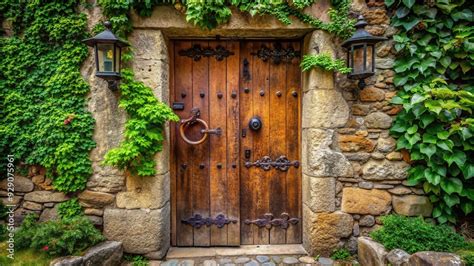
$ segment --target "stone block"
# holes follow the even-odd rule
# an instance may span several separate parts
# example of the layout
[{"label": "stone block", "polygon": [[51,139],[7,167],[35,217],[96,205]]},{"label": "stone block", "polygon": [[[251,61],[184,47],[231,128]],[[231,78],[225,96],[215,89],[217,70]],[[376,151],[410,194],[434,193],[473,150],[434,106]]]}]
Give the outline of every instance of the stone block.
[{"label": "stone block", "polygon": [[359,97],[360,95],[360,100],[366,102],[372,102],[381,101],[385,99],[385,91],[381,89],[377,88],[373,86],[369,86],[360,91]]},{"label": "stone block", "polygon": [[359,188],[347,187],[343,189],[341,210],[348,213],[361,214],[365,214],[378,215],[386,213],[390,210],[391,202],[391,195],[387,191],[375,189],[368,190]]},{"label": "stone block", "polygon": [[335,209],[335,201],[336,197],[335,192],[335,186],[336,182],[335,178],[327,178],[311,177],[303,174],[303,187],[302,185],[303,203],[305,204],[314,212],[333,212]]},{"label": "stone block", "polygon": [[25,201],[30,201],[42,203],[53,202],[62,202],[67,200],[68,198],[65,194],[61,192],[41,191],[32,191],[34,192],[27,193],[24,197]]},{"label": "stone block", "polygon": [[148,209],[138,209],[130,210],[106,208],[104,212],[104,230],[103,232],[107,239],[122,242],[123,246],[124,252],[136,254],[143,254],[155,251],[160,251],[164,255],[169,248],[170,238],[170,206],[168,204],[161,209],[150,210]]},{"label": "stone block", "polygon": [[110,204],[113,203],[114,199],[114,195],[102,192],[92,191],[88,190],[84,190],[86,191],[81,192],[78,196],[79,201],[86,203],[89,206],[93,206],[97,208],[100,208]]},{"label": "stone block", "polygon": [[23,208],[31,210],[38,211],[42,210],[43,207],[42,204],[37,203],[29,201],[24,201],[22,205]]},{"label": "stone block", "polygon": [[391,138],[379,138],[377,142],[377,150],[381,152],[390,152],[394,150],[396,146],[396,140],[390,137]]},{"label": "stone block", "polygon": [[353,223],[353,219],[351,215],[338,211],[331,213],[313,213],[308,207],[304,205],[303,210],[303,245],[310,255],[314,255],[329,256],[338,245],[341,238],[349,237],[352,233]]},{"label": "stone block", "polygon": [[433,207],[428,197],[424,196],[412,195],[406,195],[404,196],[393,196],[392,201],[393,207],[396,213],[407,216],[419,216],[421,215],[425,217],[430,217],[433,209]]},{"label": "stone block", "polygon": [[303,94],[303,98],[302,102],[303,107],[302,116],[302,128],[335,128],[342,127],[348,122],[350,110],[347,103],[342,96],[341,93],[335,90],[311,90]]},{"label": "stone block", "polygon": [[157,175],[152,177],[148,176],[144,177],[138,176],[131,176],[127,177],[127,192],[118,192],[116,199],[117,207],[122,208],[131,209],[146,208],[155,209],[162,208],[170,200],[170,190],[169,186],[170,182],[170,178],[169,173],[162,175]]},{"label": "stone block", "polygon": [[401,180],[406,179],[408,172],[409,164],[403,161],[376,160],[370,160],[362,166],[362,170],[363,174],[363,178],[367,180]]},{"label": "stone block", "polygon": [[[15,176],[14,179],[13,183],[15,191],[16,192],[29,192],[33,191],[34,187],[34,185],[32,181],[28,178],[21,176]],[[7,190],[8,182],[9,181],[5,178],[0,181],[0,189]]]},{"label": "stone block", "polygon": [[316,149],[314,150],[309,150],[307,156],[307,163],[303,165],[303,173],[304,173],[310,176],[319,177],[353,177],[353,171],[351,163],[348,161],[342,153],[337,152],[327,149]]},{"label": "stone block", "polygon": [[111,266],[120,265],[122,258],[123,252],[122,243],[115,241],[106,241],[99,244],[88,249],[83,257],[84,265],[92,265]]},{"label": "stone block", "polygon": [[167,43],[161,31],[157,30],[134,29],[131,33],[128,39],[134,49],[134,58],[138,59],[153,60],[159,60],[161,59],[168,60],[168,52]]},{"label": "stone block", "polygon": [[371,113],[365,117],[365,124],[368,128],[383,129],[387,129],[391,127],[392,122],[392,118],[388,115],[382,112],[376,111],[378,112]]},{"label": "stone block", "polygon": [[360,265],[364,265],[379,266],[386,265],[386,258],[387,252],[383,246],[383,245],[367,237],[358,237],[358,260]]},{"label": "stone block", "polygon": [[52,220],[57,220],[60,218],[58,212],[58,204],[57,204],[52,208],[45,208],[41,213],[39,220],[41,222]]},{"label": "stone block", "polygon": [[387,262],[391,264],[389,265],[396,266],[408,266],[408,263],[410,255],[406,251],[399,249],[392,249],[386,256]]},{"label": "stone block", "polygon": [[440,266],[464,266],[465,264],[457,254],[442,252],[422,251],[411,255],[409,259],[409,266],[423,266],[427,265]]},{"label": "stone block", "polygon": [[339,135],[338,138],[338,144],[340,149],[345,152],[355,152],[360,151],[371,152],[373,151],[375,147],[375,143],[372,141],[368,139],[363,136],[357,135]]}]

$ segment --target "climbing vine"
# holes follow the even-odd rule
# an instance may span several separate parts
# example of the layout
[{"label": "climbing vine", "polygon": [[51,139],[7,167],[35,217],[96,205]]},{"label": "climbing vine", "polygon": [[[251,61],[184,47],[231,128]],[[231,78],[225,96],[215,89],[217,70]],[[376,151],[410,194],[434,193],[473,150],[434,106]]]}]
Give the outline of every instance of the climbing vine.
[{"label": "climbing vine", "polygon": [[[86,16],[77,12],[77,7],[82,2],[78,0],[58,1],[21,1],[10,0],[0,2],[0,13],[5,21],[12,25],[12,35],[0,38],[0,152],[4,157],[8,154],[14,155],[16,163],[36,164],[46,167],[48,176],[53,180],[54,188],[60,191],[73,191],[84,189],[88,178],[92,172],[89,152],[95,145],[92,139],[94,120],[85,107],[85,97],[89,91],[89,87],[80,74],[80,66],[87,56],[89,49],[80,41],[87,37]],[[3,157],[0,163],[1,169],[6,169],[6,161]]]},{"label": "climbing vine", "polygon": [[397,96],[393,98],[393,103],[402,105],[403,109],[398,115],[391,129],[392,134],[397,138],[397,149],[407,149],[411,153],[412,166],[409,172],[408,182],[412,185],[421,184],[435,206],[432,215],[441,223],[449,222],[454,223],[457,217],[472,214],[474,207],[474,122],[472,114],[474,103],[474,17],[474,5],[472,1],[459,1],[439,0],[435,1],[395,0],[385,0],[386,5],[393,9],[392,24],[400,31],[394,36],[395,48],[398,54],[394,67],[395,73],[394,84],[401,88]]},{"label": "climbing vine", "polygon": [[351,68],[346,67],[344,60],[340,59],[334,59],[327,53],[322,53],[315,55],[305,55],[302,60],[300,65],[303,71],[307,71],[316,67],[328,71],[340,72],[341,73],[346,74],[351,72]]}]

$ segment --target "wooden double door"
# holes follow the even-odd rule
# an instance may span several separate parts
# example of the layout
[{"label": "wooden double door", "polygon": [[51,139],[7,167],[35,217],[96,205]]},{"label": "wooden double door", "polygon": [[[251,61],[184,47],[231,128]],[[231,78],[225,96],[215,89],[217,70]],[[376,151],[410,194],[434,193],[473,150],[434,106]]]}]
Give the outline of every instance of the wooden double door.
[{"label": "wooden double door", "polygon": [[300,41],[172,41],[170,45],[171,71],[171,88],[170,103],[182,121],[171,125],[171,142],[172,246],[235,246],[243,244],[274,244],[301,243],[302,210],[301,201],[300,135],[300,106],[301,98]]}]

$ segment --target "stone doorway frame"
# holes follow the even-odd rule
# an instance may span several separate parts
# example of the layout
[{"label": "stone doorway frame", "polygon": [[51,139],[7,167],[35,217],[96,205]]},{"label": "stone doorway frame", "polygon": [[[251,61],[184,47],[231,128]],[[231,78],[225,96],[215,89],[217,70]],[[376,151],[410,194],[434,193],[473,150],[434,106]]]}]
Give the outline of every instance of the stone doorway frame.
[{"label": "stone doorway frame", "polygon": [[[302,140],[301,157],[302,164],[303,246],[309,254],[324,253],[325,245],[334,246],[343,237],[349,236],[351,232],[337,232],[328,234],[324,243],[313,236],[322,232],[320,226],[339,228],[338,224],[353,217],[336,210],[336,177],[352,176],[352,167],[342,154],[332,149],[335,128],[343,127],[349,119],[349,107],[340,90],[336,89],[334,73],[314,69],[302,74],[302,91],[303,95],[301,111]],[[302,55],[326,52],[335,57],[337,52],[336,45],[331,35],[321,30],[315,30],[296,20],[287,27],[275,19],[267,16],[251,18],[247,15],[234,10],[231,20],[228,24],[211,31],[204,32],[187,23],[181,14],[171,7],[161,6],[154,10],[150,18],[132,17],[134,29],[129,39],[132,45],[135,56],[132,65],[136,79],[151,87],[156,98],[169,104],[169,38],[191,39],[215,37],[217,35],[227,38],[256,38],[261,37],[279,39],[304,38]],[[170,227],[172,217],[170,213],[170,186],[169,161],[170,153],[169,126],[166,126],[163,150],[155,156],[157,173],[154,177],[125,177],[126,191],[117,192],[116,207],[104,210],[104,233],[108,238],[122,241],[125,251],[129,253],[143,254],[152,259],[158,259],[165,256],[170,246]],[[130,232],[121,232],[107,224],[107,215],[123,218],[123,223],[132,223],[137,220],[129,217],[140,216],[143,229],[140,237],[130,237]],[[115,118],[119,124],[125,121],[123,112],[119,110],[116,102],[110,101],[108,112],[117,112],[121,118]],[[112,141],[98,145],[98,156],[117,144],[119,137]],[[318,13],[325,14],[329,4],[323,1]],[[97,125],[114,123],[97,119]],[[104,131],[106,127],[97,129]],[[331,215],[339,216],[333,219]]]}]

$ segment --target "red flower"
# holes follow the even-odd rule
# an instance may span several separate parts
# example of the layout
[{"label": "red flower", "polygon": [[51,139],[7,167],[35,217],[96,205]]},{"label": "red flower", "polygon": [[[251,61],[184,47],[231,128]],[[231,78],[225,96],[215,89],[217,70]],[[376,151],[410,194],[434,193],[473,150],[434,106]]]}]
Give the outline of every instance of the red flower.
[{"label": "red flower", "polygon": [[49,249],[49,247],[48,246],[44,246],[42,249],[45,251],[48,251]]}]

